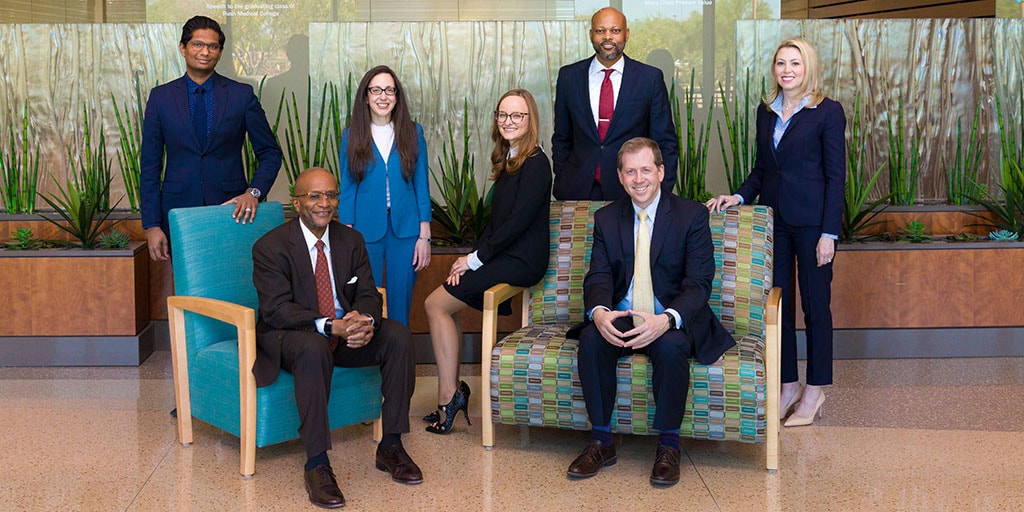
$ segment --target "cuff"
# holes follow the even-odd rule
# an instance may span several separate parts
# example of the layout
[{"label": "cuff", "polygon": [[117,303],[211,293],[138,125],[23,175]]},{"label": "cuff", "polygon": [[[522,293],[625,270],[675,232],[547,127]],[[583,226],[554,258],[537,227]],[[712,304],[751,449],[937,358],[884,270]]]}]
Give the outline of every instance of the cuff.
[{"label": "cuff", "polygon": [[324,329],[325,324],[328,318],[325,317],[321,318],[315,319],[315,323],[317,331],[319,334],[326,336]]},{"label": "cuff", "polygon": [[598,305],[591,309],[587,314],[588,319],[593,322],[593,318],[594,312],[598,309],[603,309],[610,312],[610,308],[607,307],[602,305]]},{"label": "cuff", "polygon": [[682,319],[679,313],[675,310],[671,308],[667,308],[662,312],[668,314],[672,316],[675,320],[675,329],[681,329],[683,325]]},{"label": "cuff", "polygon": [[473,251],[467,255],[467,263],[470,269],[474,271],[478,270],[479,268],[483,266],[483,262],[479,258],[478,251]]},{"label": "cuff", "polygon": [[734,194],[734,197],[737,197],[739,200],[739,205],[743,206],[745,203],[744,197],[739,194]]},{"label": "cuff", "polygon": [[834,240],[838,240],[839,236],[829,233],[823,233],[822,232],[821,237],[828,238]]}]

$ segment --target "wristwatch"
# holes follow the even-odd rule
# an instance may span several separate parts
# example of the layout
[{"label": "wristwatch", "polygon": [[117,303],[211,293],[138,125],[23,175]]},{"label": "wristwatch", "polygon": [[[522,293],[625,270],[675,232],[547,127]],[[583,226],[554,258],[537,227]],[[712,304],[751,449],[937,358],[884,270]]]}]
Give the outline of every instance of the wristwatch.
[{"label": "wristwatch", "polygon": [[252,197],[257,198],[257,199],[261,197],[261,192],[258,188],[252,187],[248,189],[247,188],[247,193],[249,193]]},{"label": "wristwatch", "polygon": [[675,317],[672,314],[665,312],[664,315],[668,316],[669,320],[670,320],[669,324],[672,329],[678,329],[680,325],[677,325]]},{"label": "wristwatch", "polygon": [[331,319],[327,319],[324,324],[324,328],[323,328],[325,336],[329,337],[333,336],[333,320]]}]

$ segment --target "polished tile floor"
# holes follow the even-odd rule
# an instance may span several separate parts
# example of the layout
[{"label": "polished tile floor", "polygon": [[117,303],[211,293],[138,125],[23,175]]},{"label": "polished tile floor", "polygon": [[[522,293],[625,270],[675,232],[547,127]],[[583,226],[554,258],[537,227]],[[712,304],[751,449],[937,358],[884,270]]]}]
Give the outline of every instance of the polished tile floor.
[{"label": "polished tile floor", "polygon": [[[410,487],[396,484],[372,465],[374,445],[366,425],[336,430],[331,458],[350,510],[526,510],[865,511],[1024,510],[1024,358],[982,358],[972,359],[837,360],[834,386],[828,390],[823,419],[811,427],[782,430],[780,471],[771,475],[763,469],[764,446],[685,440],[681,483],[668,489],[652,489],[647,480],[657,440],[651,437],[620,436],[618,464],[585,481],[567,481],[564,470],[587,439],[581,432],[496,426],[496,447],[491,452],[480,447],[480,410],[472,410],[472,427],[460,419],[456,431],[445,438],[424,432],[414,417],[414,432],[404,437],[407,448],[425,472],[425,483]],[[305,499],[300,468],[305,456],[298,441],[258,450],[255,477],[246,480],[238,474],[238,439],[196,420],[194,445],[182,447],[176,441],[169,354],[158,351],[139,368],[0,368],[0,511],[275,511],[318,510]],[[430,367],[421,367],[412,411],[418,416],[430,410],[437,384]],[[465,366],[466,380],[474,390],[479,388],[479,367]]]}]

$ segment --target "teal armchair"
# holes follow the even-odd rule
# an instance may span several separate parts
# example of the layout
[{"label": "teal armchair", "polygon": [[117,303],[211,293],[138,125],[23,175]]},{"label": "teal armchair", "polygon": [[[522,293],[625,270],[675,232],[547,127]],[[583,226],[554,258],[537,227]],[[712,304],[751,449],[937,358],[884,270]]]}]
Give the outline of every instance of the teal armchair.
[{"label": "teal armchair", "polygon": [[[277,202],[268,202],[260,206],[254,222],[245,225],[237,223],[231,218],[232,205],[177,209],[170,211],[170,228],[175,294],[167,299],[179,441],[187,447],[193,440],[192,421],[194,417],[240,438],[240,473],[248,478],[255,472],[255,449],[297,438],[299,421],[294,395],[294,378],[284,370],[273,384],[257,389],[252,369],[256,356],[256,324],[257,296],[252,279],[252,245],[266,232],[284,222],[282,205]],[[328,417],[332,429],[375,420],[374,439],[380,439],[381,378],[378,367],[353,369],[334,368]]]}]

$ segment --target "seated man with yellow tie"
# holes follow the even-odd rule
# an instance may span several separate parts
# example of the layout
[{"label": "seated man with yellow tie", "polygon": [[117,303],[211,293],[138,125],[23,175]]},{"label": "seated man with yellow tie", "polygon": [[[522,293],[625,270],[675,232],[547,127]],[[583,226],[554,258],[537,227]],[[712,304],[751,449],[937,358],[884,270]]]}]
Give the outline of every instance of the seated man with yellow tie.
[{"label": "seated man with yellow tie", "polygon": [[655,462],[649,481],[654,485],[672,485],[679,481],[679,436],[689,383],[688,360],[693,356],[702,364],[714,363],[734,342],[707,304],[715,271],[715,263],[707,209],[697,202],[662,192],[661,185],[665,172],[661,152],[656,141],[638,136],[624,143],[618,154],[618,179],[629,196],[603,207],[595,213],[591,265],[584,282],[584,301],[588,319],[566,336],[579,338],[578,369],[592,431],[592,440],[568,468],[568,477],[585,478],[596,475],[601,468],[616,463],[616,453],[610,430],[615,397],[617,359],[637,353],[647,354],[653,367],[653,392],[657,406],[653,425],[660,433]]}]

